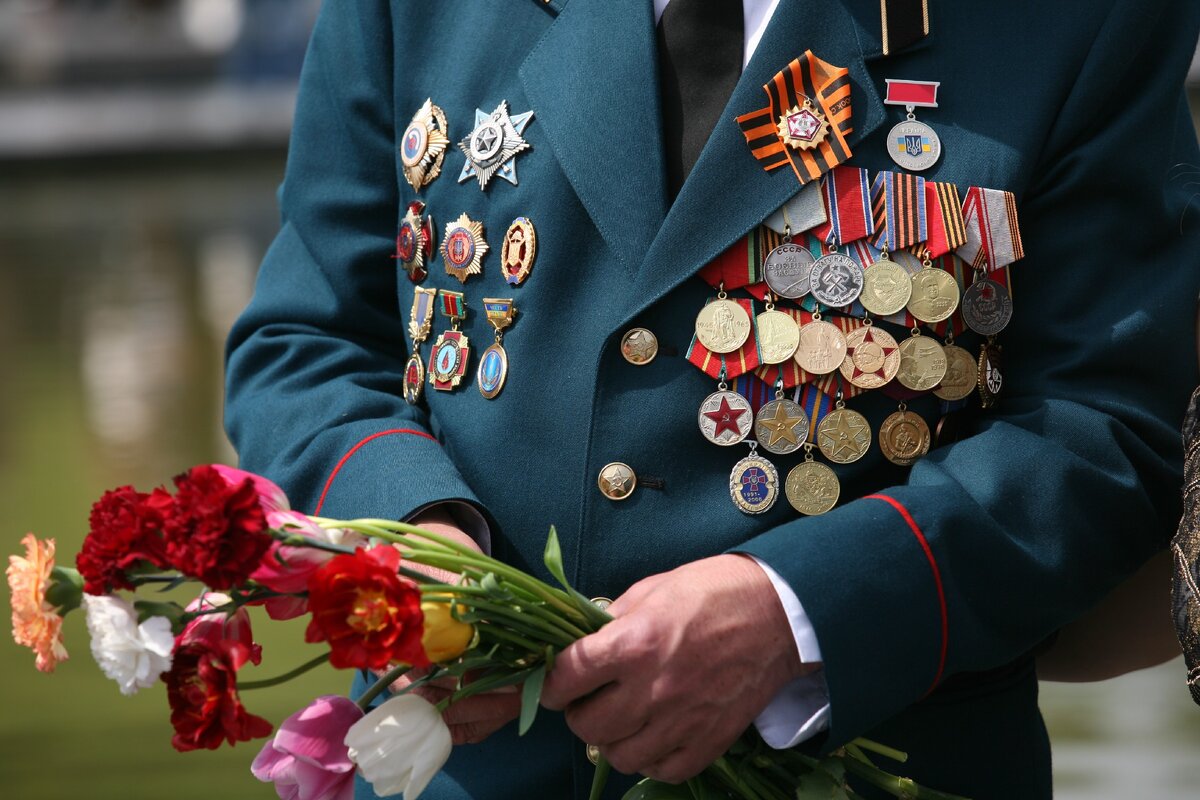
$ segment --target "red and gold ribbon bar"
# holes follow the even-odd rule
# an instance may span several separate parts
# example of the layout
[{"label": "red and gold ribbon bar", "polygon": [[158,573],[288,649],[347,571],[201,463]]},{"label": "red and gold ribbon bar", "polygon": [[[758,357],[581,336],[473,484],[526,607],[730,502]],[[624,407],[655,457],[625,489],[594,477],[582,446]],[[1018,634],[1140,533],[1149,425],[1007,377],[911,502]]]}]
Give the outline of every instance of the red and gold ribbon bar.
[{"label": "red and gold ribbon bar", "polygon": [[835,166],[848,160],[852,155],[846,140],[851,132],[851,85],[847,69],[828,64],[807,51],[799,58],[794,60],[763,86],[770,103],[765,108],[736,117],[753,155],[768,172],[790,164],[801,185],[815,180]]},{"label": "red and gold ribbon bar", "polygon": [[963,210],[966,232],[966,242],[958,249],[958,255],[973,268],[990,272],[998,269],[1022,258],[1024,253],[1020,234],[1014,195],[1007,191],[977,187],[970,187],[963,203]]},{"label": "red and gold ribbon bar", "polygon": [[761,363],[761,357],[757,343],[756,315],[753,300],[740,298],[735,300],[748,314],[752,324],[751,333],[746,342],[736,351],[725,354],[714,353],[709,350],[694,336],[686,355],[687,360],[713,378],[732,380],[757,368]]},{"label": "red and gold ribbon bar", "polygon": [[730,291],[742,288],[762,281],[761,266],[767,255],[784,241],[784,236],[764,226],[759,226],[738,240],[698,272],[699,276],[709,285],[715,288],[723,285],[725,290]]}]

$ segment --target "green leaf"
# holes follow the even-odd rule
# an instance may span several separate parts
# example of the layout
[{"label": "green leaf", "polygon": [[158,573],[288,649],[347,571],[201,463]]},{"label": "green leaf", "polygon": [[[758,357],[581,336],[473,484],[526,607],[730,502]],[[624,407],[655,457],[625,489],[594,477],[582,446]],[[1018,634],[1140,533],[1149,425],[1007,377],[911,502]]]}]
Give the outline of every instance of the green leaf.
[{"label": "green leaf", "polygon": [[549,531],[543,557],[544,563],[551,574],[564,588],[571,588],[566,578],[563,565],[561,547],[557,536],[556,527],[552,525]]},{"label": "green leaf", "polygon": [[533,671],[525,681],[522,692],[521,708],[519,722],[519,735],[524,735],[529,729],[535,720],[539,707],[541,694],[547,667],[543,664]]},{"label": "green leaf", "polygon": [[159,589],[159,593],[166,593],[178,588],[190,580],[186,577],[181,575],[163,586]]},{"label": "green leaf", "polygon": [[673,785],[659,782],[647,778],[638,783],[622,796],[622,800],[693,800],[693,795],[687,784]]},{"label": "green leaf", "polygon": [[56,608],[59,615],[64,616],[81,605],[84,581],[78,570],[60,566],[54,566],[51,572],[51,581],[45,592],[44,600]]}]

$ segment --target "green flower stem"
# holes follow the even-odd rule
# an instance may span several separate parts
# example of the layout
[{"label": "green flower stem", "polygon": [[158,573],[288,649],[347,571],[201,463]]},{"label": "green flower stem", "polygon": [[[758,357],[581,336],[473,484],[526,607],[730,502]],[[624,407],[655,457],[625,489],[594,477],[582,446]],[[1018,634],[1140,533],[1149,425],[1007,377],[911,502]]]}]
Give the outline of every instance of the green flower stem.
[{"label": "green flower stem", "polygon": [[[493,592],[478,585],[464,584],[426,583],[421,586],[423,599],[439,602],[450,602],[452,596],[460,600],[465,597],[479,597],[491,600],[494,596]],[[586,631],[575,625],[561,615],[545,607],[541,600],[534,598],[527,598],[526,602],[510,607],[523,615],[532,615],[560,629],[574,640],[588,635]]]},{"label": "green flower stem", "polygon": [[601,753],[598,757],[589,794],[589,800],[600,800],[610,772],[611,766],[605,757]]},{"label": "green flower stem", "polygon": [[528,654],[540,654],[544,645],[532,641],[518,634],[506,631],[497,626],[479,625],[476,629],[481,638],[487,638],[496,639],[525,648]]},{"label": "green flower stem", "polygon": [[508,627],[515,628],[532,637],[542,637],[548,639],[543,643],[564,647],[568,646],[578,638],[535,616],[517,611],[508,606],[489,602],[475,597],[460,598],[443,595],[428,595],[421,598],[425,601],[458,604],[478,610],[489,612],[488,620],[503,619],[510,623]]},{"label": "green flower stem", "polygon": [[412,669],[411,665],[399,664],[380,677],[376,681],[356,702],[360,709],[366,712],[372,701],[389,686]]},{"label": "green flower stem", "polygon": [[270,687],[284,683],[301,675],[327,662],[330,657],[330,653],[324,653],[288,672],[273,678],[255,681],[238,682],[237,688],[239,692]]},{"label": "green flower stem", "polygon": [[960,796],[943,793],[920,786],[910,779],[895,776],[852,758],[842,759],[848,771],[872,785],[893,795],[908,800],[967,800]]},{"label": "green flower stem", "polygon": [[881,755],[899,763],[904,763],[909,759],[906,753],[871,740],[863,738],[859,738],[850,743],[858,748]]},{"label": "green flower stem", "polygon": [[186,581],[190,582],[194,580],[180,575],[135,575],[128,575],[129,582],[135,586],[147,584],[166,584],[178,581]]},{"label": "green flower stem", "polygon": [[301,548],[312,548],[340,555],[353,554],[354,549],[343,546],[321,541],[308,536],[292,532],[286,529],[272,529],[267,532],[271,537],[285,545]]},{"label": "green flower stem", "polygon": [[723,755],[705,770],[713,773],[740,796],[741,800],[770,800],[767,798],[763,798],[740,778],[738,773]]},{"label": "green flower stem", "polygon": [[439,703],[439,710],[443,710],[454,703],[473,695],[489,692],[499,688],[522,683],[534,672],[535,668],[528,668],[512,672],[489,675],[461,686],[450,696]]}]

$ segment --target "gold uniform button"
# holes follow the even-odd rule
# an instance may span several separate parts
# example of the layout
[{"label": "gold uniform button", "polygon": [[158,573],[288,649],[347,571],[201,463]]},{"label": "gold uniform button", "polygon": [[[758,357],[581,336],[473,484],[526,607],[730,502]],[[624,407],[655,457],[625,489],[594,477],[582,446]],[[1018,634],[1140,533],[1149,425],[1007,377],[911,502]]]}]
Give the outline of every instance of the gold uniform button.
[{"label": "gold uniform button", "polygon": [[606,610],[611,606],[614,601],[607,597],[599,596],[590,599],[590,602],[595,606],[601,610]]},{"label": "gold uniform button", "polygon": [[621,462],[613,462],[604,466],[600,471],[598,481],[600,491],[606,498],[616,501],[627,499],[633,492],[637,484],[636,474],[628,465]]},{"label": "gold uniform button", "polygon": [[599,747],[589,744],[586,747],[586,755],[591,764],[598,765],[600,753]]},{"label": "gold uniform button", "polygon": [[637,366],[642,366],[650,363],[657,355],[659,348],[658,340],[654,334],[647,329],[638,327],[630,330],[624,334],[621,340],[621,354],[630,363]]}]

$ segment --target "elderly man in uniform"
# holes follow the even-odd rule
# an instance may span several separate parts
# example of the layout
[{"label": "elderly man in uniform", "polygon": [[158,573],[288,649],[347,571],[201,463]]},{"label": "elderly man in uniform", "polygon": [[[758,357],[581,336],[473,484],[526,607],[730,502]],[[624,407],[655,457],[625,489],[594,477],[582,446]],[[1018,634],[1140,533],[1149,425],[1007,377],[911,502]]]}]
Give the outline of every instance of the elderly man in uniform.
[{"label": "elderly man in uniform", "polygon": [[[586,742],[621,770],[677,782],[697,772],[753,723],[771,745],[827,751],[863,734],[910,752],[905,772],[923,784],[977,798],[1050,797],[1050,750],[1038,707],[1033,650],[1159,550],[1178,515],[1179,419],[1196,371],[1189,332],[1199,280],[1200,230],[1176,166],[1200,162],[1180,84],[1200,27],[1200,5],[1182,0],[982,4],[888,0],[444,0],[326,4],[305,64],[282,200],[283,224],[228,348],[228,427],[245,467],[277,480],[300,507],[328,515],[414,519],[536,571],[547,528],[556,524],[574,585],[590,595],[615,597],[612,625],[563,652],[544,689],[545,714],[523,740],[515,734],[516,695],[479,695],[445,712],[460,746],[425,795],[436,800],[585,797],[591,779]],[[694,276],[804,189],[798,170],[766,170],[736,122],[768,100],[763,88],[804,52],[847,71],[849,111],[838,130],[854,167],[895,171],[888,132],[905,114],[882,101],[886,78],[940,81],[939,107],[921,113],[940,138],[940,159],[920,165],[927,180],[1012,192],[1026,256],[1012,267],[1016,312],[1003,334],[1004,394],[993,409],[973,409],[911,469],[890,464],[876,448],[838,471],[840,505],[822,516],[800,516],[783,502],[749,515],[730,502],[729,451],[696,434],[696,407],[715,383],[686,360],[699,312],[717,291]],[[405,392],[406,360],[429,361],[429,345],[406,339],[416,288],[438,288],[433,334],[457,332],[440,344],[433,383]],[[536,234],[520,279],[484,247],[523,219]],[[504,372],[473,375],[472,352],[503,326]],[[388,254],[404,220],[425,264],[400,270]],[[853,401],[875,431],[897,402],[876,391]],[[935,427],[944,409],[930,396],[909,399],[907,409]],[[484,297],[510,300],[493,319]],[[965,335],[958,344],[978,352],[984,341]],[[455,241],[438,258],[432,238]]]}]

